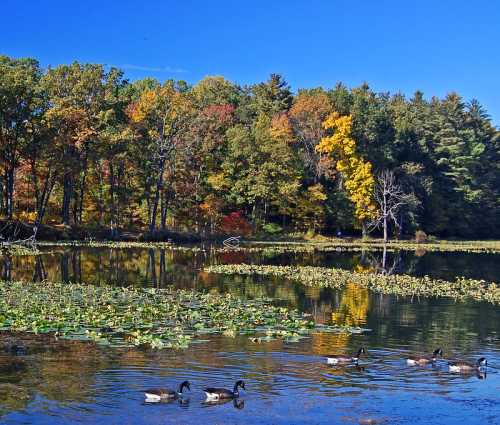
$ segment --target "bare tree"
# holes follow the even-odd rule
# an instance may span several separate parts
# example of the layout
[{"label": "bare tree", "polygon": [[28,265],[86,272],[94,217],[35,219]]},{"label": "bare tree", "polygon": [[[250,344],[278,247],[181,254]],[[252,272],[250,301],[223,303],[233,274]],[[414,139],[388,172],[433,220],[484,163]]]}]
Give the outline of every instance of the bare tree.
[{"label": "bare tree", "polygon": [[400,225],[400,221],[398,219],[398,214],[401,208],[406,205],[408,196],[397,183],[393,172],[389,170],[383,170],[377,177],[375,188],[375,200],[378,206],[378,213],[375,219],[370,224],[370,228],[373,229],[382,227],[383,231],[383,239],[385,244],[388,239],[388,226],[390,221],[392,221],[397,229]]}]

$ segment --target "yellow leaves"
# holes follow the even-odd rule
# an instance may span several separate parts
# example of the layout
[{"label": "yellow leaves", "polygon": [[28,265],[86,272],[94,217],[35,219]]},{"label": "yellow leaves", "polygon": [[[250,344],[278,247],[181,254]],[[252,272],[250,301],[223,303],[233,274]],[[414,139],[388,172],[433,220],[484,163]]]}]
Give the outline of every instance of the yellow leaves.
[{"label": "yellow leaves", "polygon": [[157,95],[155,90],[148,90],[143,92],[138,102],[132,105],[129,111],[130,118],[133,122],[138,123],[144,121],[146,118],[152,105],[154,105],[156,102]]},{"label": "yellow leaves", "polygon": [[228,187],[228,182],[223,172],[219,172],[221,173],[212,174],[207,177],[207,182],[216,190],[220,190],[224,189]]},{"label": "yellow leaves", "polygon": [[311,200],[314,201],[324,201],[327,199],[327,195],[325,194],[323,190],[323,186],[321,184],[317,184],[307,188],[308,194]]},{"label": "yellow leaves", "polygon": [[167,82],[162,86],[147,90],[142,93],[138,101],[129,107],[128,112],[131,121],[147,128],[150,138],[170,137],[179,129],[180,123],[185,121],[192,110],[192,105],[186,94],[178,91],[171,82]]},{"label": "yellow leaves", "polygon": [[333,130],[333,134],[331,136],[323,137],[315,149],[320,153],[331,154],[340,156],[341,158],[345,156],[349,157],[355,154],[356,143],[350,136],[352,125],[352,116],[341,116],[336,112],[332,112],[323,123],[323,128],[326,130]]},{"label": "yellow leaves", "polygon": [[70,141],[74,143],[77,148],[96,135],[96,130],[92,127],[91,119],[84,109],[71,106],[65,107],[57,106],[46,111],[44,115],[44,120],[48,127],[57,130],[63,143]]},{"label": "yellow leaves", "polygon": [[319,152],[331,155],[337,160],[336,167],[337,171],[341,172],[345,179],[344,185],[350,200],[355,204],[355,214],[358,219],[362,221],[368,219],[373,218],[376,212],[376,207],[373,198],[375,180],[373,176],[371,163],[365,161],[357,155],[356,148],[356,142],[351,138],[352,124],[352,116],[341,116],[336,112],[332,112],[323,123],[323,129],[333,131],[332,135],[323,137],[315,149]]},{"label": "yellow leaves", "polygon": [[282,113],[274,116],[271,122],[270,130],[270,134],[272,138],[276,140],[281,141],[288,143],[292,143],[294,140],[294,135],[291,124],[288,117],[286,113]]}]

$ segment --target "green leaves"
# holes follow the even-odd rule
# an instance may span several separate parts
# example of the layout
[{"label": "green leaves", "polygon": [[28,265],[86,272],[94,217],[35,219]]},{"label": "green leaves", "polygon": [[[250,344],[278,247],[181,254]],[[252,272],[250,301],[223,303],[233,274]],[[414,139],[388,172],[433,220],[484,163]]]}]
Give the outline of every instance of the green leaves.
[{"label": "green leaves", "polygon": [[335,288],[341,288],[349,282],[353,282],[373,291],[378,292],[403,296],[446,297],[462,300],[467,299],[474,299],[480,301],[484,301],[495,304],[500,304],[500,285],[493,283],[460,277],[454,282],[437,279],[432,279],[428,276],[418,277],[407,275],[387,275],[374,273],[354,272],[347,270],[323,267],[301,266],[283,266],[237,264],[239,265],[223,265],[206,267],[205,271],[210,273],[276,276],[297,281],[305,285],[312,286]]},{"label": "green leaves", "polygon": [[123,346],[144,346],[156,349],[169,348],[186,348],[194,336],[218,332],[228,336],[251,333],[267,332],[285,339],[305,334],[315,326],[300,313],[272,305],[270,300],[242,300],[228,294],[224,295],[208,294],[193,291],[166,289],[96,286],[81,284],[14,282],[0,282],[0,327],[6,330],[39,333],[54,333],[57,337],[92,341],[99,344]]}]

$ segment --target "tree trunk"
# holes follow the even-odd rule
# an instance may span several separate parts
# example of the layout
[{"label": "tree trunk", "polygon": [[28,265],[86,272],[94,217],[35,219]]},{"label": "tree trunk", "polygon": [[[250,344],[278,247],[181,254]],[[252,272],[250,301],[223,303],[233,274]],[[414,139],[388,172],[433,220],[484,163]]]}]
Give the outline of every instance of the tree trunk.
[{"label": "tree trunk", "polygon": [[164,231],[166,230],[167,209],[167,195],[163,189],[161,196],[161,230]]},{"label": "tree trunk", "polygon": [[6,171],[6,214],[8,219],[12,219],[13,215],[13,209],[14,187],[15,171],[13,166],[9,165],[8,169]]},{"label": "tree trunk", "polygon": [[383,221],[383,236],[384,246],[387,242],[388,238],[387,219],[387,218],[384,214]]},{"label": "tree trunk", "polygon": [[387,246],[384,242],[383,250],[382,263],[382,268],[384,273],[386,273],[387,270],[386,269],[387,251]]},{"label": "tree trunk", "polygon": [[361,224],[362,226],[362,237],[363,239],[367,237],[368,235],[368,228],[367,224],[365,220],[362,220]]},{"label": "tree trunk", "polygon": [[116,227],[115,218],[116,214],[115,201],[115,194],[114,186],[115,188],[114,168],[112,162],[109,162],[109,185],[110,207],[110,228],[111,236],[114,237],[116,232]]},{"label": "tree trunk", "polygon": [[55,184],[56,176],[56,172],[52,173],[52,168],[50,165],[49,168],[46,179],[44,183],[43,189],[42,193],[40,197],[39,206],[37,210],[37,216],[35,221],[34,230],[34,237],[36,238],[37,229],[42,222],[43,218],[45,214],[49,199],[52,191]]},{"label": "tree trunk", "polygon": [[70,208],[71,200],[73,196],[73,192],[74,184],[73,179],[70,173],[66,173],[63,180],[63,198],[61,215],[62,219],[64,225],[70,225]]},{"label": "tree trunk", "polygon": [[149,229],[151,233],[155,230],[156,226],[156,219],[158,207],[159,202],[160,194],[163,184],[163,178],[166,159],[162,157],[159,163],[159,169],[157,181],[156,183],[155,194],[153,202],[150,222]]},{"label": "tree trunk", "polygon": [[83,209],[84,197],[86,185],[87,168],[85,164],[85,166],[83,172],[83,174],[81,180],[79,194],[79,205],[77,217],[80,224],[82,223]]},{"label": "tree trunk", "polygon": [[384,249],[388,239],[387,228],[388,208],[387,197],[386,190],[387,192],[386,182],[384,182],[383,197],[383,204],[382,208],[383,220],[383,233]]},{"label": "tree trunk", "polygon": [[36,167],[36,163],[33,159],[30,163],[31,173],[31,177],[33,182],[35,201],[35,212],[36,210],[37,212],[40,207],[40,194],[39,185]]}]

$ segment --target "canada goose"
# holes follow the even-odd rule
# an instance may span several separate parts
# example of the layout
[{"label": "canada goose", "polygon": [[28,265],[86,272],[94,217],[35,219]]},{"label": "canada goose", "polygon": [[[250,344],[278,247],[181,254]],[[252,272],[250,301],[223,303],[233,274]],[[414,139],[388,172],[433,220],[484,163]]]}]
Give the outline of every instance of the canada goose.
[{"label": "canada goose", "polygon": [[443,353],[442,349],[441,348],[437,348],[432,354],[433,355],[421,356],[412,356],[406,359],[408,365],[426,365],[426,364],[435,362],[437,360],[438,356],[442,357]]},{"label": "canada goose", "polygon": [[146,402],[158,402],[164,400],[174,400],[181,396],[184,388],[190,389],[190,383],[187,381],[185,381],[180,384],[178,392],[174,390],[168,389],[159,388],[155,389],[150,389],[145,391]]},{"label": "canada goose", "polygon": [[356,356],[333,355],[328,355],[327,358],[327,364],[351,363],[356,363],[358,362],[361,355],[362,354],[366,353],[365,348],[361,347],[358,351],[356,355]]},{"label": "canada goose", "polygon": [[484,357],[480,357],[475,364],[463,361],[451,362],[449,364],[449,371],[454,372],[469,373],[478,371],[482,368],[487,366],[487,361]]},{"label": "canada goose", "polygon": [[222,388],[218,388],[208,387],[203,390],[206,395],[207,401],[214,401],[226,399],[233,399],[239,397],[239,393],[238,388],[240,387],[245,390],[245,384],[243,380],[238,380],[234,386],[233,391],[226,389]]}]

